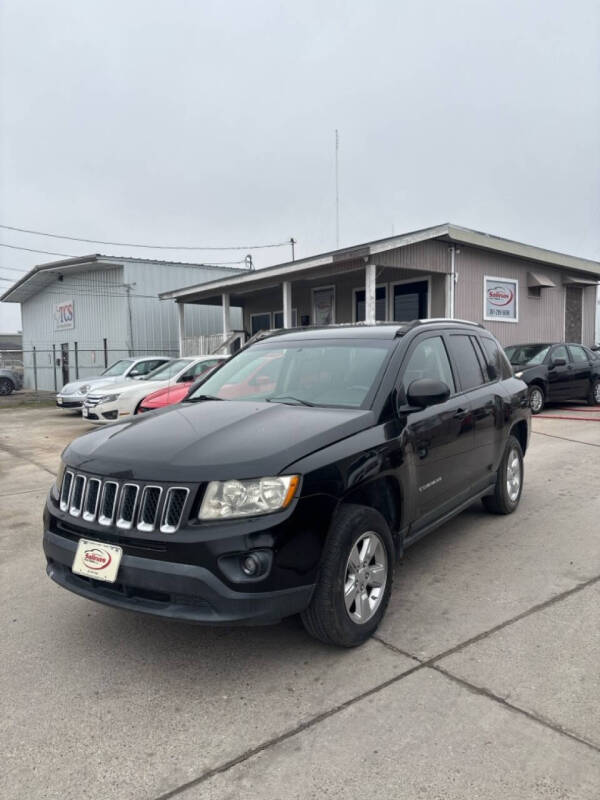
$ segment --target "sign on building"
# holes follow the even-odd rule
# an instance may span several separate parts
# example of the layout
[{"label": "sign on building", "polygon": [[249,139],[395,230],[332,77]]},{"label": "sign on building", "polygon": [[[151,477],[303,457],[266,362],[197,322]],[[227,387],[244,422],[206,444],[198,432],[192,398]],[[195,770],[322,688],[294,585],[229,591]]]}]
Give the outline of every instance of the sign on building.
[{"label": "sign on building", "polygon": [[484,320],[489,321],[518,322],[518,280],[485,276],[484,279]]},{"label": "sign on building", "polygon": [[70,300],[65,300],[54,305],[54,314],[55,330],[74,329],[74,304],[72,299]]}]

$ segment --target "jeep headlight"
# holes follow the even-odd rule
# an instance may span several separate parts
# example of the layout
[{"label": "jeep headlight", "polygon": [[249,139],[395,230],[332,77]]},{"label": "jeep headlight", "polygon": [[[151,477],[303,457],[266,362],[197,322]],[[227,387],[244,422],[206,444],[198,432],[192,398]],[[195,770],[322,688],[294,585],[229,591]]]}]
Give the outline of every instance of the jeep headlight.
[{"label": "jeep headlight", "polygon": [[207,487],[198,516],[200,520],[218,520],[261,515],[275,512],[286,508],[293,499],[299,484],[299,475],[268,477],[258,479],[217,481],[210,482]]}]

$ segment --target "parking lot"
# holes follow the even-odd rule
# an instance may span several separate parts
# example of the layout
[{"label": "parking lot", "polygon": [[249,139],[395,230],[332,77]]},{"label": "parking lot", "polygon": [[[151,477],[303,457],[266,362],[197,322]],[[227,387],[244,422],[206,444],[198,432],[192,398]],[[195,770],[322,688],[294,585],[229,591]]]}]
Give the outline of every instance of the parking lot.
[{"label": "parking lot", "polygon": [[597,798],[600,790],[600,411],[554,408],[534,420],[521,505],[511,517],[490,517],[478,504],[410,549],[398,568],[391,605],[376,638],[357,650],[343,651],[318,644],[292,622],[263,628],[209,629],[126,613],[87,601],[56,586],[46,577],[41,542],[41,511],[63,446],[88,428],[80,418],[47,407],[0,408],[0,500],[2,512],[2,743],[4,755],[0,791],[2,798],[127,798],[138,799],[369,797],[458,800],[469,798]]}]

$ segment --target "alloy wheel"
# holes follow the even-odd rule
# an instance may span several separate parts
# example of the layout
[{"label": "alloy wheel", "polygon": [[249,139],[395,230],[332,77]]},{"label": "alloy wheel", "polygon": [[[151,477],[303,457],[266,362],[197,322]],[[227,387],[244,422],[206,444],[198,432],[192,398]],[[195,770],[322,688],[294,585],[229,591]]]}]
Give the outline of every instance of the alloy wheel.
[{"label": "alloy wheel", "polygon": [[543,404],[543,394],[539,388],[533,388],[530,393],[529,403],[532,410],[535,413],[539,412],[542,408]]},{"label": "alloy wheel", "polygon": [[513,503],[518,499],[521,486],[521,462],[518,451],[514,448],[510,450],[507,461],[506,482],[508,496]]},{"label": "alloy wheel", "polygon": [[347,562],[345,575],[344,590],[344,599],[346,610],[351,620],[357,624],[363,624],[369,621],[376,612],[383,598],[388,575],[388,561],[385,547],[379,535],[371,530],[360,536],[351,549]]}]

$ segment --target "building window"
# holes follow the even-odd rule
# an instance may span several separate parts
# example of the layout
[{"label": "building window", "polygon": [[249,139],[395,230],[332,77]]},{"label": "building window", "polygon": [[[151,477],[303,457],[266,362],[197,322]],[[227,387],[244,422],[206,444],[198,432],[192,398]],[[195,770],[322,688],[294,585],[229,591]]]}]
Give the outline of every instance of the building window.
[{"label": "building window", "polygon": [[266,331],[271,329],[271,315],[269,311],[265,313],[251,314],[251,334],[252,336],[261,331]]},{"label": "building window", "polygon": [[393,304],[392,311],[393,320],[400,322],[427,318],[428,314],[428,304],[429,284],[428,280],[419,281],[403,282],[393,286]]},{"label": "building window", "polygon": [[[273,315],[273,327],[276,329],[282,329],[284,326],[284,320],[283,311],[276,311]],[[297,318],[297,309],[292,309],[292,327],[298,327]]]},{"label": "building window", "polygon": [[529,286],[528,289],[528,297],[533,298],[541,298],[541,287],[537,286]]},{"label": "building window", "polygon": [[313,298],[313,324],[319,326],[329,325],[335,323],[335,286],[327,286],[325,287],[319,287],[312,290]]},{"label": "building window", "polygon": [[[387,317],[386,311],[387,305],[387,291],[386,286],[378,286],[376,289],[376,321],[385,321]],[[366,316],[365,305],[366,307],[365,296],[365,289],[354,289],[354,317],[356,322],[360,322],[365,321]]]}]

